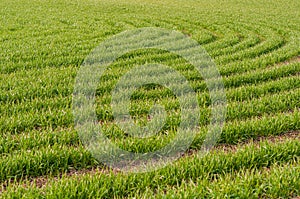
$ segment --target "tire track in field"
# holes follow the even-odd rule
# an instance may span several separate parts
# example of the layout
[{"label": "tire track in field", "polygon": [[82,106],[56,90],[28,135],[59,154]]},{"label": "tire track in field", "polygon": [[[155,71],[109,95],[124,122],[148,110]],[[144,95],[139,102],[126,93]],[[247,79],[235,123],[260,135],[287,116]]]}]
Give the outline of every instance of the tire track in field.
[{"label": "tire track in field", "polygon": [[[61,173],[59,175],[51,176],[52,175],[34,177],[26,176],[25,179],[12,179],[4,181],[0,186],[0,193],[4,192],[8,186],[15,187],[19,186],[26,187],[33,187],[41,188],[46,187],[49,181],[56,181],[67,177],[67,178],[75,176],[94,175],[112,175],[120,173],[120,171],[116,170],[103,166],[96,166],[94,167],[81,169],[79,170],[72,169],[67,172]],[[236,145],[220,144],[216,146],[212,149],[212,152],[217,152],[234,153],[241,149],[248,146],[252,146],[260,148],[262,143],[266,142],[269,143],[278,143],[283,142],[289,140],[300,140],[300,131],[291,131],[280,135],[272,136],[261,136],[255,139],[252,139],[240,144]],[[197,154],[198,150],[190,150],[182,156],[192,158]]]},{"label": "tire track in field", "polygon": [[[257,80],[256,76],[260,75],[263,73],[261,72],[268,74],[273,72],[271,71],[277,71],[278,68],[280,71],[281,66],[288,65],[294,63],[299,63],[300,57],[298,56],[296,57],[291,59],[291,60],[283,62],[284,63],[277,64],[272,68],[262,69],[258,69],[250,72],[251,76],[255,77],[256,79],[255,80],[255,84],[257,84],[258,79],[261,84],[263,82],[268,82],[270,78],[268,78],[262,81],[259,77]],[[226,80],[227,83],[232,84],[234,79],[235,83],[231,86],[226,86],[229,88],[239,88],[246,85],[253,85],[251,78],[250,79],[245,77],[245,78],[242,76],[237,75],[233,76],[230,76],[230,78]],[[45,111],[45,114],[42,114],[43,117],[48,117],[46,113],[50,113],[56,110],[57,112],[57,109],[53,109],[49,112],[50,111]],[[26,96],[22,96],[14,95],[10,97],[26,98]],[[55,98],[51,98],[52,95],[49,96],[49,92],[47,92],[47,96],[51,97],[46,99],[57,99]],[[27,110],[26,112],[27,115],[28,110],[26,109],[30,109],[30,107],[25,106],[24,108]],[[11,120],[6,120],[3,117],[1,121],[5,121],[7,122]],[[65,113],[61,112],[61,111],[59,112],[61,116],[65,114]],[[44,118],[43,122],[45,126],[47,124]],[[32,126],[38,126],[42,127],[43,126],[37,124]],[[39,106],[42,106],[41,102],[38,102]],[[22,113],[20,116],[18,113],[18,118],[22,116]],[[30,126],[29,124],[29,127],[25,131],[29,130]],[[300,73],[298,72],[293,75],[296,75]],[[289,73],[287,73],[287,75],[292,75]],[[243,82],[241,84],[241,80],[242,78]],[[13,129],[9,130],[13,132]],[[30,121],[28,119],[28,121],[26,124]],[[236,80],[235,76],[236,77],[238,78]],[[18,131],[22,132],[20,130],[20,129]],[[38,98],[35,99],[39,99],[39,96]],[[58,105],[60,104],[55,103]],[[24,114],[26,114],[25,113],[23,110]],[[55,92],[52,93],[55,94]],[[286,76],[285,74],[284,77]],[[43,107],[46,108],[48,107]]]}]

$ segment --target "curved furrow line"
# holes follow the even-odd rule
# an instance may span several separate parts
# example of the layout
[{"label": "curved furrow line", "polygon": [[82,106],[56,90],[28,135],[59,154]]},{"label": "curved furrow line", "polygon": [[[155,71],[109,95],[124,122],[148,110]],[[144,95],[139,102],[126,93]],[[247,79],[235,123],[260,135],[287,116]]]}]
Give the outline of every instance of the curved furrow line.
[{"label": "curved furrow line", "polygon": [[[282,37],[277,35],[278,34],[274,34],[274,31],[263,29],[263,36],[261,30],[256,31],[256,34],[261,35],[262,38],[267,37],[268,39],[262,39],[266,41],[262,42],[260,42],[255,44],[245,45],[248,47],[245,49],[236,49],[240,51],[238,52],[236,51],[235,53],[231,54],[225,54],[224,56],[220,56],[215,58],[217,63],[227,64],[227,63],[238,60],[244,58],[251,58],[267,53],[271,52],[285,45],[285,40],[282,40]],[[269,42],[268,40],[270,38],[276,38],[276,43],[274,43],[274,41]],[[253,31],[253,26],[248,26],[249,29]],[[211,43],[212,45],[221,40],[216,40],[215,42]],[[208,30],[213,27],[208,26],[207,28]],[[261,41],[261,38],[259,38],[259,41]],[[231,53],[233,52],[232,50]]]},{"label": "curved furrow line", "polygon": [[[210,51],[217,48],[221,49],[234,45],[238,43],[243,39],[243,35],[238,34],[237,32],[233,31],[227,26],[218,27],[221,25],[217,25],[211,24],[213,25],[198,24],[194,21],[192,22],[188,20],[184,20],[181,18],[176,18],[172,19],[172,24],[174,21],[178,24],[181,24],[178,30],[197,40],[202,47],[208,51],[211,55]],[[215,37],[220,39],[216,39],[213,41],[208,43],[199,41],[197,38],[204,33],[201,32],[202,28],[203,29],[210,32],[211,34],[215,35]]]},{"label": "curved furrow line", "polygon": [[144,19],[147,17],[143,18],[137,18],[131,17],[130,19],[126,19],[124,18],[123,22],[135,28],[151,27],[152,27],[153,23],[151,23],[151,21]]},{"label": "curved furrow line", "polygon": [[[263,45],[260,43],[264,40],[264,36],[261,35],[259,31],[253,31],[253,27],[248,25],[245,23],[238,23],[238,25],[234,23],[234,30],[235,28],[239,30],[240,30],[242,26],[243,28],[248,30],[247,34],[241,34],[238,30],[239,35],[245,39],[249,38],[249,32],[251,36],[251,34],[255,33],[253,39],[250,39],[250,43],[248,43],[249,41],[238,43],[232,46],[228,46],[226,49],[229,55],[238,51],[242,51],[248,48],[253,48],[257,45]],[[218,45],[223,45],[217,43],[224,40],[225,44],[226,42],[226,38],[222,32],[222,28],[223,30],[224,28],[224,24],[229,24],[227,25],[232,26],[233,24],[230,24],[227,20],[222,23],[218,22],[218,24],[213,23],[209,25],[204,26],[202,23],[201,26],[203,26],[208,30],[213,32],[217,35],[223,34],[222,35],[224,36],[222,38],[211,43],[202,45],[205,47],[210,45],[214,46],[216,42],[216,44],[215,48],[218,48]],[[192,24],[198,24],[197,21],[192,21],[194,22],[188,21],[184,21],[183,18],[176,18],[176,20],[182,22],[182,24],[187,23],[195,28],[199,27],[198,26]],[[211,48],[208,48],[209,53],[210,52]],[[229,29],[231,28],[227,27],[225,29]],[[221,49],[219,50],[224,50],[222,49]]]},{"label": "curved furrow line", "polygon": [[[12,132],[19,133],[31,129],[38,128],[42,128],[48,125],[53,125],[57,126],[66,125],[68,126],[72,124],[72,116],[70,109],[71,97],[62,97],[58,96],[54,98],[39,99],[39,98],[16,105],[12,106],[8,104],[1,106],[1,109],[3,113],[1,120],[1,132]],[[266,98],[273,93],[281,94],[283,92],[299,88],[299,80],[298,75],[290,77],[282,78],[277,81],[271,82],[267,82],[257,87],[254,85],[249,85],[246,87],[233,88],[231,92],[227,92],[227,96],[229,105],[235,102],[236,99],[242,100],[243,104],[248,100],[252,101],[261,98]],[[100,97],[96,102],[101,104],[101,108],[97,109],[97,113],[99,117],[105,120],[110,120],[112,119],[109,113],[105,107],[109,107],[111,105],[106,106],[105,104],[109,103],[109,96],[103,96],[106,101],[102,101]],[[201,93],[199,100],[200,106],[209,106],[210,102],[209,93]],[[153,93],[149,93],[143,97],[157,98],[159,96],[162,98],[168,96],[168,93],[164,96],[159,89]],[[135,99],[136,104],[145,100],[143,99]],[[239,111],[232,111],[238,115]],[[237,103],[236,107],[238,107],[240,102],[236,102]],[[169,107],[172,108],[171,103],[169,103]],[[282,84],[286,85],[283,88]],[[290,107],[288,106],[283,108]]]},{"label": "curved furrow line", "polygon": [[[245,44],[241,45],[238,43],[235,51],[230,51],[231,53],[239,51],[243,51],[246,49],[244,49],[245,47],[250,48],[255,48],[256,45],[262,45],[260,42],[260,40],[261,42],[263,37],[259,37],[253,40],[256,42],[253,44],[247,44],[247,42],[245,46]],[[221,33],[224,28],[223,24],[214,25],[216,26],[213,28],[214,24],[210,25],[212,26],[207,26],[206,29],[209,30],[214,29],[212,30],[217,33],[215,34],[221,34],[223,35],[223,33]],[[217,40],[214,42],[207,44],[204,45],[204,47],[211,45],[215,46],[213,45],[216,43],[218,44],[219,41],[226,41],[225,37],[223,36],[222,39]],[[181,24],[189,23],[187,21],[183,21],[183,19],[181,18],[176,18],[177,20],[175,21],[179,21],[183,22]],[[247,26],[247,29],[253,32],[253,27],[251,26]],[[195,29],[198,26],[193,25],[193,23],[189,22]],[[257,32],[256,31],[256,35],[260,35],[261,33],[261,31]],[[264,35],[267,37],[271,37],[269,36],[273,34]],[[233,46],[229,46],[228,49],[231,49],[232,47]],[[219,48],[217,44],[215,47],[218,48]],[[227,54],[223,55],[228,57],[228,53],[227,55],[225,55]],[[271,49],[268,50],[272,50],[272,48],[273,47],[268,47],[271,48]],[[283,44],[277,44],[280,45],[285,45]],[[246,24],[242,24],[245,26],[246,26]],[[236,25],[235,27],[240,27]],[[232,55],[230,54],[229,54],[230,57]],[[207,49],[210,50],[210,48]],[[255,54],[255,52],[252,53]],[[279,47],[281,46],[276,46]],[[242,47],[244,48],[239,48]],[[255,55],[250,55],[253,56]],[[231,59],[233,58],[228,58]],[[256,43],[257,41],[258,43]],[[274,48],[276,48],[275,46]]]},{"label": "curved furrow line", "polygon": [[240,26],[235,26],[233,27],[236,32],[241,35],[240,37],[244,38],[240,42],[221,49],[218,49],[210,51],[210,55],[214,58],[225,55],[232,54],[238,51],[243,51],[243,50],[254,46],[260,43],[261,41],[260,37],[257,36],[257,34],[253,33],[250,28],[243,27],[242,25],[238,25]]},{"label": "curved furrow line", "polygon": [[[56,69],[58,68],[47,68],[42,70],[36,71],[21,71],[17,73],[6,75],[1,75],[1,78],[8,80],[0,86],[1,91],[0,94],[0,103],[9,103],[16,104],[25,101],[33,99],[39,97],[44,97],[48,98],[55,96],[68,96],[72,93],[72,89],[73,79],[76,75],[76,71],[71,67]],[[259,75],[265,70],[273,70],[278,69],[283,67],[281,66],[274,66],[267,69],[258,69],[256,71],[250,72],[254,75]],[[118,74],[114,74],[114,70],[110,72],[105,75],[105,78],[112,79],[112,80],[119,76]],[[181,71],[185,70],[185,68],[189,70],[189,66],[184,66]],[[238,78],[239,75],[234,75],[230,79]],[[108,90],[103,86],[101,87],[104,91]],[[32,77],[34,77],[36,81],[32,81]],[[181,65],[175,68],[179,69]],[[201,76],[197,79],[201,80]],[[18,78],[22,76],[22,79]],[[203,89],[205,86],[203,84]],[[18,81],[15,80],[18,79]]]},{"label": "curved furrow line", "polygon": [[12,154],[8,154],[7,156],[0,159],[0,181],[4,181],[8,179],[15,178],[19,178],[31,176],[37,176],[53,174],[58,174],[67,171],[72,168],[77,169],[87,168],[97,164],[93,158],[90,153],[81,147],[74,147],[54,145],[52,146],[46,146],[37,150],[24,150],[22,149]]},{"label": "curved furrow line", "polygon": [[[183,24],[174,19],[167,19],[169,20],[163,19],[161,19],[159,20],[165,23],[172,24],[173,26],[172,30],[173,29],[180,31],[181,31],[185,34],[189,35],[194,39],[201,45],[217,42],[219,36],[218,35],[216,32],[212,32],[205,27],[204,26],[200,26],[200,29],[199,26],[195,27],[198,30],[196,35],[193,34],[196,33],[194,29],[190,27],[187,27]],[[188,23],[186,20],[184,23]]]},{"label": "curved furrow line", "polygon": [[[287,91],[286,91],[275,94],[269,94],[259,98],[248,100],[241,102],[228,102],[227,105],[226,117],[225,121],[230,121],[238,119],[242,120],[253,117],[257,117],[266,114],[273,114],[277,112],[283,112],[291,110],[295,108],[300,107],[300,105],[297,99],[300,98],[300,89],[292,89]],[[175,98],[166,98],[164,99],[160,99],[159,103],[165,107],[166,111],[170,112],[171,116],[168,116],[172,119],[166,121],[166,125],[172,126],[178,124],[174,121],[180,121],[180,105]],[[153,103],[146,104],[147,100],[143,97],[143,101],[138,100],[131,104],[131,115],[140,119],[145,118],[146,121],[150,109]],[[102,104],[102,106],[96,109],[97,116],[101,123],[109,122],[113,122],[113,117],[110,104]],[[200,115],[200,125],[208,125],[210,121],[210,107],[205,105],[200,105],[201,109]],[[161,130],[169,130],[164,128]],[[173,115],[177,112],[176,116]]]},{"label": "curved furrow line", "polygon": [[[50,98],[54,96],[61,96],[63,97],[68,96],[72,93],[72,89],[73,79],[76,75],[76,72],[70,66],[69,68],[57,70],[52,68],[44,70],[32,72],[28,71],[24,71],[16,74],[10,75],[2,75],[2,77],[8,80],[3,84],[1,86],[0,98],[0,102],[4,104],[8,103],[12,104],[16,104],[37,98]],[[224,79],[226,87],[230,88],[253,83],[262,82],[272,80],[273,78],[278,79],[278,77],[284,77],[284,74],[290,75],[297,74],[298,65],[293,65],[289,64],[284,66],[280,65],[265,69],[258,69],[242,76],[238,75],[232,76]],[[201,90],[205,89],[205,82],[191,82],[194,87]],[[106,86],[104,84],[99,87],[105,94],[105,90],[110,90],[113,85]],[[16,81],[14,80],[19,76],[23,76],[22,80]],[[36,81],[32,82],[31,78],[37,76],[39,77]],[[111,79],[115,79],[108,75],[106,78]],[[27,85],[31,85],[29,90]],[[187,78],[191,80],[192,76]],[[195,81],[202,77],[194,79]],[[264,78],[262,74],[266,74]],[[114,74],[114,76],[120,76],[115,74]],[[60,82],[58,84],[54,82]]]},{"label": "curved furrow line", "polygon": [[[246,59],[232,63],[227,64],[223,65],[219,65],[219,70],[221,75],[224,76],[230,76],[237,75],[248,72],[254,70],[271,68],[272,67],[276,64],[280,63],[299,55],[300,54],[300,50],[296,50],[295,46],[299,44],[295,42],[291,43],[290,43],[283,47],[271,53],[266,55],[262,55],[254,59]],[[290,47],[293,46],[293,48]],[[295,50],[290,50],[293,49]]]},{"label": "curved furrow line", "polygon": [[[64,32],[56,30],[56,34],[53,34],[47,30],[45,36],[42,31],[38,31],[39,35],[34,37],[34,40],[22,40],[22,45],[20,45],[20,40],[8,39],[7,42],[3,42],[3,51],[0,51],[6,56],[0,56],[0,72],[3,74],[8,74],[22,70],[36,70],[37,68],[69,66],[70,65],[79,66],[81,63],[91,50],[108,37],[114,35],[127,29],[130,24],[122,21],[106,21],[104,25],[102,24],[97,28],[98,30],[95,35],[95,31],[85,31],[83,37],[82,35],[78,36],[77,29],[67,30]],[[19,51],[11,51],[9,50],[18,47]],[[28,39],[32,38],[31,34]],[[119,26],[116,26],[117,22]]]},{"label": "curved furrow line", "polygon": [[[230,144],[242,141],[250,138],[254,138],[258,136],[264,136],[283,133],[287,131],[295,130],[300,128],[299,111],[294,109],[293,112],[284,114],[280,112],[272,114],[262,114],[258,117],[251,117],[244,120],[237,119],[226,123],[222,136],[218,142]],[[162,147],[171,137],[160,136],[146,141],[141,140],[136,141],[135,139],[126,138],[118,129],[106,123],[103,127],[104,133],[121,147],[124,147],[128,150],[132,150],[132,147],[139,151],[152,150]],[[71,132],[67,135],[58,133],[57,135],[53,136],[50,134],[44,134],[45,138],[41,138],[36,136],[31,140],[26,139],[22,142],[29,147],[37,147],[43,144],[48,143],[49,146],[57,144],[70,145],[78,142],[76,133]],[[206,130],[207,132],[205,125],[200,129],[202,129],[196,137],[192,146],[191,147],[196,149],[201,146]],[[3,142],[2,149],[9,149],[10,144]],[[55,140],[60,140],[60,142],[55,143]],[[38,130],[36,135],[36,133],[33,134],[38,136]]]},{"label": "curved furrow line", "polygon": [[259,31],[263,38],[264,36],[266,39],[262,41],[262,42],[254,46],[235,53],[229,55],[225,55],[215,58],[215,62],[222,64],[226,64],[234,62],[238,60],[250,59],[261,56],[262,55],[268,54],[286,45],[286,41],[280,36],[276,34],[274,34],[274,31],[271,31],[265,27],[264,28],[264,29]]},{"label": "curved furrow line", "polygon": [[[292,107],[292,106],[287,109],[282,107],[284,106],[284,102],[280,105],[281,107],[277,108],[277,112],[270,110],[272,106],[269,102],[264,102],[268,107],[260,109],[261,108],[256,108],[251,104],[247,106],[234,108],[228,107],[231,109],[229,113],[231,118],[226,121],[222,136],[219,140],[220,143],[224,143],[231,144],[259,136],[277,134],[283,133],[287,131],[296,130],[300,128],[298,118],[299,120],[299,103]],[[167,119],[166,123],[171,123],[168,125],[166,124],[156,137],[151,138],[146,141],[144,140],[138,140],[128,136],[128,135],[118,128],[116,124],[107,122],[102,124],[103,132],[106,136],[110,138],[122,148],[127,148],[124,150],[132,150],[145,152],[156,150],[162,147],[171,140],[176,132],[174,125],[178,125],[181,119],[173,117],[175,118]],[[211,122],[207,118],[207,113],[203,111],[201,113],[201,129],[194,140],[194,144],[190,147],[196,147],[198,150],[201,145],[206,134],[209,122]],[[236,115],[232,116],[232,109],[248,111],[240,114],[243,118],[238,118]]]},{"label": "curved furrow line", "polygon": [[8,133],[4,134],[0,137],[0,152],[1,156],[5,157],[11,154],[15,151],[25,150],[30,151],[34,151],[34,150],[45,146],[50,147],[56,145],[74,147],[80,146],[81,144],[80,140],[76,131],[72,128],[62,128],[52,129],[50,128],[42,130],[33,130],[18,134],[12,134]]},{"label": "curved furrow line", "polygon": [[[91,190],[97,190],[97,197],[103,197],[112,198],[116,196],[114,190],[118,190],[118,195],[128,196],[132,194],[132,190],[137,188],[142,192],[148,189],[152,190],[161,189],[167,189],[171,186],[179,186],[186,181],[190,181],[211,180],[215,179],[216,175],[220,176],[248,169],[259,169],[272,166],[276,161],[279,165],[292,162],[296,162],[300,152],[299,142],[296,140],[287,139],[277,144],[265,142],[262,142],[258,148],[255,144],[250,144],[233,153],[229,153],[217,151],[203,157],[195,155],[191,156],[187,156],[181,159],[176,163],[156,172],[151,172],[140,174],[125,174],[108,171],[108,173],[93,173],[83,176],[63,176],[58,182],[56,178],[49,182],[47,186],[42,188],[40,191],[38,187],[33,187],[29,190],[25,191],[33,197],[38,197],[46,194],[55,193],[57,198],[60,195],[66,197],[64,190],[74,190],[69,192],[68,198],[73,196],[74,191],[80,189],[80,193],[82,197],[86,197],[91,196]],[[29,164],[35,161],[43,166],[34,173],[29,169],[22,177],[34,177],[45,173],[52,172],[55,176],[59,171],[56,167],[46,168],[47,162],[38,157],[36,161],[31,157],[21,164],[17,157],[15,159],[16,163],[12,170],[17,169],[22,165],[24,169],[30,168]],[[5,176],[1,175],[2,182],[10,178]],[[26,189],[22,186],[18,188],[20,193]],[[12,194],[17,190],[9,189],[6,191]],[[56,156],[55,152],[52,152],[54,158]],[[67,171],[67,169],[63,169],[60,171]],[[41,153],[37,152],[37,157]],[[6,166],[3,170],[8,170]],[[12,173],[9,170],[8,174]],[[48,152],[47,155],[52,154]],[[78,184],[82,185],[78,187]]]},{"label": "curved furrow line", "polygon": [[[242,102],[248,100],[259,98],[268,95],[279,93],[284,91],[288,91],[294,89],[298,89],[300,86],[300,79],[298,74],[293,76],[289,76],[265,82],[259,84],[247,85],[239,87],[233,88],[228,88],[226,91],[226,98],[227,102]],[[174,96],[169,92],[162,92],[162,90],[145,90],[139,89],[139,95],[144,97],[142,98],[133,96],[131,99],[133,102],[137,102],[144,99],[144,98],[149,99],[161,99],[167,97]],[[198,92],[199,97],[198,100],[200,106],[210,106],[210,96],[208,92]],[[96,104],[109,104],[111,99],[111,94],[108,92],[96,98]]]},{"label": "curved furrow line", "polygon": [[[248,119],[242,121],[238,120],[227,122],[224,127],[220,138],[218,139],[218,143],[225,144],[234,144],[245,141],[249,139],[254,139],[260,136],[266,136],[282,134],[286,132],[300,129],[300,122],[299,120],[300,114],[299,110],[294,110],[293,114],[292,112],[284,113],[266,114],[261,116]],[[157,136],[149,138],[146,140],[133,138],[128,136],[122,132],[120,132],[116,126],[111,125],[109,126],[103,126],[103,133],[117,146],[127,151],[142,153],[146,153],[150,151],[155,151],[160,149],[172,140],[176,132],[172,131],[168,131],[168,135],[164,134]],[[197,150],[201,149],[204,140],[207,132],[207,126],[203,126],[196,135],[190,148]]]},{"label": "curved furrow line", "polygon": [[[300,67],[300,63],[292,63],[284,65],[275,65],[271,67],[267,68],[258,68],[255,70],[249,71],[242,74],[234,74],[227,77],[223,77],[223,81],[225,88],[235,88],[247,85],[256,84],[274,80],[288,76],[291,76],[299,74]],[[191,76],[186,77],[193,89],[200,92],[203,91],[207,91],[207,87],[205,82],[204,82],[202,77],[196,73],[189,73]],[[116,79],[112,81],[104,81],[99,85],[97,94],[102,95],[106,93],[110,93],[115,84]]]},{"label": "curved furrow line", "polygon": [[[0,175],[0,198],[160,198],[171,197],[194,198],[221,198],[225,197],[264,198],[295,197],[299,195],[300,119],[300,48],[299,3],[295,1],[284,2],[234,1],[230,2],[212,1],[196,1],[192,3],[182,0],[176,1],[170,0],[155,2],[151,0],[81,1],[32,2],[25,0],[17,4],[4,0],[4,5],[0,9],[0,21],[4,23],[0,30]],[[150,63],[156,63],[172,67],[184,76],[197,94],[200,111],[199,128],[188,150],[180,159],[160,170],[140,174],[130,173],[125,174],[109,168],[96,160],[83,144],[74,126],[74,120],[72,112],[72,95],[74,83],[78,70],[86,56],[103,41],[120,32],[142,27],[156,27],[180,31],[199,42],[214,60],[222,77],[226,93],[226,116],[221,134],[211,152],[202,157],[199,153],[210,128],[212,104],[207,86],[203,78],[195,68],[180,56],[161,50],[154,49],[138,50],[124,55],[115,60],[103,75],[96,91],[96,115],[104,135],[117,147],[134,153],[148,153],[162,148],[174,140],[181,121],[181,114],[179,101],[170,90],[159,86],[150,85],[139,88],[131,97],[130,112],[132,118],[137,124],[146,125],[152,120],[149,111],[154,104],[162,105],[168,115],[161,129],[150,138],[144,139],[132,136],[118,126],[113,117],[110,104],[111,92],[119,79],[134,66]],[[182,48],[187,47],[187,53],[193,52],[194,47],[182,44]],[[130,46],[136,46],[133,36]],[[165,39],[169,44],[177,41]],[[214,83],[216,79],[212,78],[207,80]],[[261,142],[261,136],[268,140]],[[290,132],[295,132],[295,136],[290,136]],[[124,41],[119,41],[121,47]]]},{"label": "curved furrow line", "polygon": [[34,70],[18,71],[17,73],[5,74],[0,75],[5,80],[0,86],[0,105],[9,104],[13,105],[32,100],[38,98],[51,98],[57,96],[66,97],[71,95],[73,90],[72,86],[74,83],[74,79],[76,76],[76,72],[73,67],[68,67],[64,68],[46,68],[39,70]]},{"label": "curved furrow line", "polygon": [[274,51],[264,54],[252,59],[246,58],[243,60],[230,63],[224,65],[220,65],[220,71],[222,75],[224,75],[228,76],[234,74],[239,74],[244,73],[248,71],[257,69],[258,67],[261,68],[265,68],[272,67],[272,65],[280,63],[293,58],[300,55],[300,49],[297,47],[300,45],[299,32],[292,30],[291,31],[287,30],[278,29],[276,30],[280,32],[284,32],[284,36],[286,41],[286,44],[280,48],[279,48]]},{"label": "curved furrow line", "polygon": [[[135,193],[131,193],[129,197],[138,198],[171,198],[175,196],[180,196],[183,198],[225,198],[230,195],[233,198],[254,196],[258,198],[300,198],[292,196],[299,196],[300,194],[299,188],[300,184],[298,180],[300,177],[300,166],[297,159],[286,164],[278,163],[266,168],[257,169],[257,168],[223,174],[215,174],[212,179],[190,180],[183,181],[180,186],[174,185],[172,186],[160,187],[155,190],[147,188],[145,192]],[[255,185],[255,194],[252,190]],[[98,194],[90,194],[94,196]],[[277,187],[280,183],[280,188]]]}]

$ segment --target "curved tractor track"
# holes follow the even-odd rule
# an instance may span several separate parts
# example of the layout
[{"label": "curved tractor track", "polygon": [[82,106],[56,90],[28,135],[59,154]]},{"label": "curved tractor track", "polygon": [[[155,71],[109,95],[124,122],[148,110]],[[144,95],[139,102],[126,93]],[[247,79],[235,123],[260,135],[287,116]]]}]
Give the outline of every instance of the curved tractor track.
[{"label": "curved tractor track", "polygon": [[[277,1],[271,4],[267,0],[246,2],[236,0],[227,2],[211,1],[197,1],[193,2],[167,0],[162,2],[150,0],[142,1],[74,1],[60,0],[53,2],[46,2],[22,0],[16,3],[4,0],[0,9],[0,41],[1,45],[0,56],[0,169],[1,197],[6,198],[78,198],[212,198],[236,197],[273,198],[295,198],[300,195],[300,141],[300,22],[300,3],[296,1]],[[177,100],[168,90],[161,87],[139,89],[132,98],[131,114],[140,119],[141,123],[146,122],[149,110],[157,98],[170,114],[163,129],[155,136],[148,139],[138,139],[130,137],[118,128],[114,121],[110,106],[111,92],[118,80],[133,66],[153,62],[170,66],[184,75],[198,95],[199,105],[201,109],[200,128],[190,148],[182,158],[161,170],[142,174],[125,174],[119,171],[110,169],[95,160],[82,144],[73,126],[72,103],[73,84],[80,65],[87,55],[102,41],[120,32],[143,27],[156,27],[177,30],[198,41],[213,59],[222,75],[227,97],[227,112],[225,125],[218,143],[208,155],[202,158],[196,155],[200,149],[209,124],[210,108],[211,103],[206,85],[202,78],[192,66],[183,59],[171,53],[154,50],[142,50],[125,55],[116,60],[105,73],[97,89],[97,117],[104,130],[105,135],[121,148],[135,152],[144,152],[158,150],[171,140],[176,132],[174,127],[178,124],[179,105]]]}]

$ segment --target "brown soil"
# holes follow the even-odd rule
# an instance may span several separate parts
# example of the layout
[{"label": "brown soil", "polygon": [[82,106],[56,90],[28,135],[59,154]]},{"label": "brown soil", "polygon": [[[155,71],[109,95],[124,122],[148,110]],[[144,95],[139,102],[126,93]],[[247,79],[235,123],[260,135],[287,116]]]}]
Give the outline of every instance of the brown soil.
[{"label": "brown soil", "polygon": [[[21,183],[25,187],[36,187],[41,188],[45,186],[51,180],[58,180],[64,177],[78,176],[89,175],[109,175],[107,174],[112,173],[116,174],[121,172],[120,171],[114,170],[108,168],[104,168],[99,166],[100,167],[94,167],[89,169],[75,170],[71,170],[65,173],[63,173],[57,176],[44,176],[29,178],[21,180],[16,180],[12,179],[5,182],[0,185],[0,193],[6,190],[6,186],[20,186]],[[300,131],[292,131],[284,134],[275,136],[259,137],[258,138],[249,140],[246,142],[235,145],[221,144],[216,146],[211,150],[216,151],[233,152],[237,150],[241,146],[249,145],[249,144],[253,145],[253,144],[259,147],[261,142],[265,141],[273,143],[274,142],[281,142],[288,139],[300,139]],[[196,153],[196,150],[190,150],[186,155],[192,155]]]}]

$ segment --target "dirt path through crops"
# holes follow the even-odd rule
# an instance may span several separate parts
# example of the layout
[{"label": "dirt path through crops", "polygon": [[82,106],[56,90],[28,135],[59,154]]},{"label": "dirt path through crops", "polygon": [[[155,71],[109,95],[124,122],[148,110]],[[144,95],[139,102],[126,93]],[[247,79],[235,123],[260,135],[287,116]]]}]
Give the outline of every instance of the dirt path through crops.
[{"label": "dirt path through crops", "polygon": [[[108,168],[98,167],[94,167],[89,169],[75,170],[71,170],[65,173],[62,173],[58,176],[46,176],[48,177],[43,176],[31,178],[30,177],[24,180],[10,180],[3,183],[0,188],[0,193],[6,190],[7,186],[17,187],[15,186],[32,187],[36,187],[40,188],[44,187],[51,181],[57,181],[61,179],[61,178],[78,176],[79,177],[86,175],[113,175],[121,172],[120,171],[114,170]],[[252,139],[240,144],[236,145],[220,144],[214,147],[212,150],[217,151],[221,151],[234,153],[237,149],[249,145],[255,145],[258,147],[260,146],[261,142],[266,141],[271,143],[278,142],[282,142],[289,139],[298,139],[300,142],[300,130],[298,131],[294,131],[288,132],[284,134],[275,136],[259,137],[255,139]],[[194,150],[190,150],[187,154],[188,156],[193,155],[198,151]]]}]

